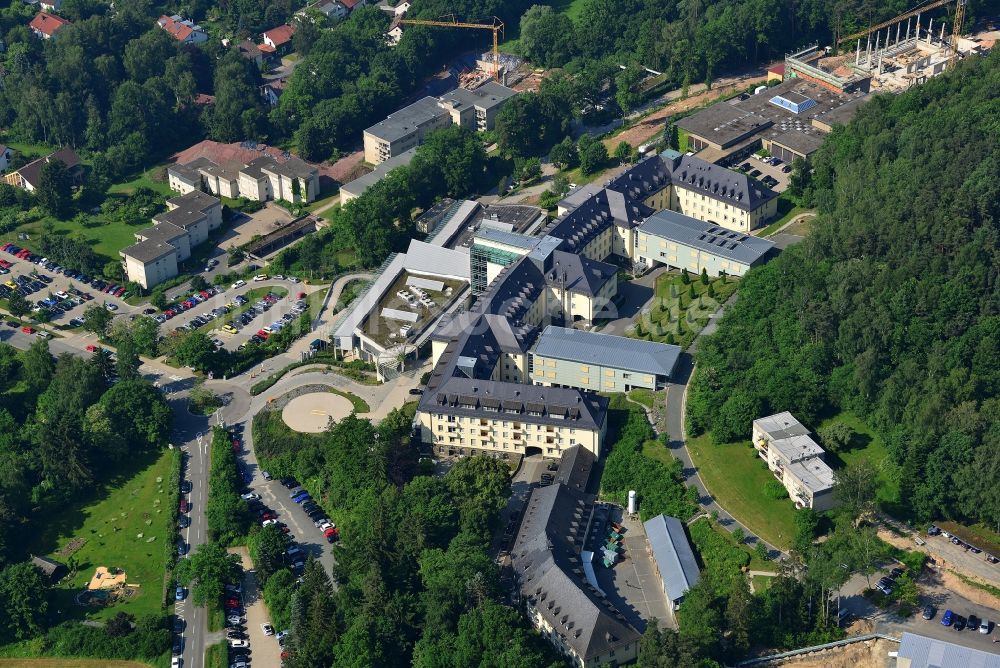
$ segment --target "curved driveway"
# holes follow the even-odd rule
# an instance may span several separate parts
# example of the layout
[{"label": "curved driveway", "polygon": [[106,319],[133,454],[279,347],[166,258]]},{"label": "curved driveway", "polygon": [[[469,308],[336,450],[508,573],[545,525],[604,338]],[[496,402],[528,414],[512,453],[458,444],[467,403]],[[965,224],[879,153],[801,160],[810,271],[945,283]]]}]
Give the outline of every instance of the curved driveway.
[{"label": "curved driveway", "polygon": [[682,471],[686,484],[695,488],[699,494],[698,502],[703,513],[710,514],[714,511],[718,514],[719,524],[731,532],[738,527],[742,529],[746,537],[745,542],[752,546],[759,541],[764,542],[772,559],[783,557],[784,553],[779,549],[758,537],[753,531],[734,518],[728,511],[718,504],[705,485],[701,478],[686,446],[685,419],[685,405],[688,386],[694,370],[694,352],[701,337],[713,333],[717,327],[717,323],[726,309],[737,298],[738,292],[734,294],[716,313],[711,315],[709,323],[695,338],[687,350],[680,356],[673,380],[668,385],[666,397],[666,414],[668,446],[674,456],[682,462],[683,467]]}]

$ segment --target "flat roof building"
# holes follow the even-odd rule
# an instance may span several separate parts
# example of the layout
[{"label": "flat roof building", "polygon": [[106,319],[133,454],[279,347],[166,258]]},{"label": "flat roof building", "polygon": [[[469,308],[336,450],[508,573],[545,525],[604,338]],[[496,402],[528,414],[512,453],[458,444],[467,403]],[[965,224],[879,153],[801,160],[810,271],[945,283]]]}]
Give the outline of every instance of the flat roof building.
[{"label": "flat roof building", "polygon": [[636,256],[648,266],[666,265],[675,269],[684,269],[699,275],[703,269],[711,276],[719,275],[723,272],[732,276],[742,276],[752,267],[765,262],[774,249],[774,244],[768,240],[701,221],[670,210],[663,210],[649,217],[639,228]]},{"label": "flat roof building", "polygon": [[684,526],[679,519],[661,514],[644,522],[644,527],[648,543],[648,549],[653,559],[663,589],[672,610],[676,612],[688,590],[700,580],[700,574],[696,559],[684,530]]},{"label": "flat roof building", "polygon": [[754,420],[752,427],[752,442],[760,457],[766,461],[773,475],[782,482],[796,506],[824,510],[831,508],[834,504],[833,490],[835,483],[833,471],[824,461],[824,450],[811,437],[808,430],[788,411]]},{"label": "flat roof building", "polygon": [[495,82],[489,82],[473,90],[458,88],[438,98],[427,96],[390,114],[383,120],[364,130],[365,161],[375,166],[422,143],[426,134],[435,129],[453,124],[479,131],[493,130],[496,115],[504,103],[517,93]]},{"label": "flat roof building", "polygon": [[755,95],[746,94],[714,104],[677,122],[678,127],[688,132],[688,146],[701,158],[712,163],[733,163],[762,148],[781,160],[789,163],[798,158],[806,159],[817,150],[830,126],[829,122],[814,122],[814,119],[834,117],[839,123],[848,121],[867,97],[866,92],[860,89],[847,92],[833,89],[809,78],[787,75],[784,81]]},{"label": "flat roof building", "polygon": [[531,379],[537,385],[562,386],[602,392],[626,392],[636,388],[661,389],[673,373],[680,354],[680,348],[676,346],[550,325],[543,330],[531,352]]}]

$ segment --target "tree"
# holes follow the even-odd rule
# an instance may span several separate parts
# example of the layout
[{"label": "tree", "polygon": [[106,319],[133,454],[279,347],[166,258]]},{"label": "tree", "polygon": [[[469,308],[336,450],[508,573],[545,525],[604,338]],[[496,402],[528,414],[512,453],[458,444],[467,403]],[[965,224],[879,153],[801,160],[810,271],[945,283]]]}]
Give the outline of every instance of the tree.
[{"label": "tree", "polygon": [[608,154],[607,149],[603,143],[599,141],[593,141],[580,150],[580,165],[581,171],[585,174],[593,174],[603,168],[608,159]]},{"label": "tree", "polygon": [[148,357],[155,357],[158,355],[159,335],[159,324],[152,317],[146,316],[140,316],[132,323],[131,330],[131,338],[137,352]]},{"label": "tree", "polygon": [[573,25],[566,13],[553,11],[552,7],[541,5],[532,5],[520,18],[520,38],[523,54],[530,60],[548,69],[564,66],[572,58],[575,48],[573,37]]},{"label": "tree", "polygon": [[4,631],[5,638],[23,639],[39,635],[44,630],[46,616],[48,609],[48,587],[41,574],[31,563],[25,561],[10,565],[0,571],[0,626]]},{"label": "tree", "polygon": [[71,196],[71,180],[65,164],[60,160],[54,159],[45,163],[42,168],[39,179],[39,186],[36,192],[40,204],[50,215],[58,219],[65,219],[70,214]]},{"label": "tree", "polygon": [[133,615],[123,612],[119,612],[109,619],[105,626],[105,630],[108,636],[112,638],[117,638],[127,636],[133,632],[133,626],[135,619]]},{"label": "tree", "polygon": [[32,310],[31,303],[19,292],[13,290],[8,298],[8,309],[13,316],[18,318],[19,321]]},{"label": "tree", "polygon": [[191,289],[195,291],[200,291],[204,290],[209,287],[208,283],[202,275],[197,274],[192,277],[190,283]]},{"label": "tree", "polygon": [[203,332],[193,331],[178,336],[172,343],[173,356],[180,364],[204,371],[210,367],[215,351],[215,347],[210,337]]},{"label": "tree", "polygon": [[620,72],[617,76],[615,80],[616,91],[615,96],[615,100],[621,110],[623,118],[626,118],[631,111],[637,106],[641,100],[641,94],[636,90],[645,73],[643,69],[634,65],[629,65],[626,69]]},{"label": "tree", "polygon": [[47,387],[55,373],[56,363],[50,352],[48,341],[44,339],[40,339],[33,342],[29,348],[23,355],[23,377],[30,387],[37,390]]},{"label": "tree", "polygon": [[519,181],[523,183],[529,183],[541,177],[542,172],[539,158],[533,157],[515,161],[515,172]]},{"label": "tree", "polygon": [[842,511],[856,522],[873,513],[876,508],[879,483],[877,470],[866,460],[862,460],[856,463],[834,472],[835,488],[835,497],[838,501]]},{"label": "tree", "polygon": [[170,432],[173,420],[173,413],[163,396],[149,381],[138,377],[121,380],[105,392],[100,401],[114,425],[117,433],[121,434],[131,443],[152,447],[162,446]]},{"label": "tree", "polygon": [[224,585],[238,582],[242,574],[242,569],[239,555],[228,553],[223,545],[215,542],[201,544],[190,557],[179,561],[175,572],[182,585],[191,587],[194,605],[202,606],[218,600],[224,589]]},{"label": "tree", "polygon": [[812,170],[808,162],[800,158],[795,158],[792,163],[792,170],[789,177],[788,194],[800,200],[801,203],[807,206],[811,203],[811,196]]},{"label": "tree", "polygon": [[253,560],[258,578],[262,586],[266,585],[271,576],[285,567],[284,559],[289,540],[279,529],[276,525],[269,525],[251,533],[248,543],[251,556]]},{"label": "tree", "polygon": [[96,304],[91,304],[85,310],[83,316],[83,328],[87,330],[95,333],[102,338],[107,334],[108,328],[114,318],[114,314],[102,305]]},{"label": "tree", "polygon": [[150,296],[150,304],[160,310],[166,310],[168,303],[164,290],[158,287],[153,290]]},{"label": "tree", "polygon": [[669,123],[665,130],[665,141],[668,148],[676,151],[680,151],[679,138],[679,132],[677,126],[673,123]]},{"label": "tree", "polygon": [[579,158],[576,145],[568,135],[559,143],[552,147],[550,154],[550,159],[552,163],[562,168],[570,168],[576,165]]},{"label": "tree", "polygon": [[691,279],[689,274],[686,268],[682,268],[681,277],[681,282],[685,285],[689,284]]},{"label": "tree", "polygon": [[854,430],[848,425],[842,422],[835,422],[819,429],[817,433],[822,443],[825,448],[834,452],[841,452],[849,447],[855,436]]},{"label": "tree", "polygon": [[700,276],[700,280],[703,285],[709,285],[709,278],[707,273],[707,269],[703,266]]},{"label": "tree", "polygon": [[632,149],[630,144],[623,140],[618,143],[614,153],[614,157],[619,160],[620,164],[623,165],[627,163],[631,156]]}]

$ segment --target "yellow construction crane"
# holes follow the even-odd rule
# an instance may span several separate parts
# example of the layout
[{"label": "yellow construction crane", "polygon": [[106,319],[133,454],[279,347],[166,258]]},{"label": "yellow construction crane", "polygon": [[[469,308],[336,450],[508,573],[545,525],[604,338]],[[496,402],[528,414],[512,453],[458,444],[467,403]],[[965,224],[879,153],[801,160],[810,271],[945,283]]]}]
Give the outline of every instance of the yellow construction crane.
[{"label": "yellow construction crane", "polygon": [[950,46],[952,57],[956,57],[967,0],[936,0],[910,11],[850,35],[840,38],[838,44],[864,37],[907,19],[917,16],[924,12],[955,2],[956,8],[953,24],[953,28]]},{"label": "yellow construction crane", "polygon": [[493,23],[489,24],[482,24],[462,22],[457,21],[453,15],[449,20],[402,19],[398,22],[402,24],[460,28],[465,28],[491,30],[493,37],[493,44],[492,53],[494,69],[493,75],[499,82],[500,78],[499,55],[498,49],[499,39],[498,35],[503,33],[504,25],[497,17],[493,17]]}]

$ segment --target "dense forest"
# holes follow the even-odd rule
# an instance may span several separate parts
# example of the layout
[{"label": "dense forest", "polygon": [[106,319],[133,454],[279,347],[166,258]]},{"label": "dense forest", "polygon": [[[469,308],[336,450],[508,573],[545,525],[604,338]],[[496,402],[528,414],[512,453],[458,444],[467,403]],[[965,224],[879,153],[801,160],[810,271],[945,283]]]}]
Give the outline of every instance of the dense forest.
[{"label": "dense forest", "polygon": [[694,435],[710,429],[716,442],[748,438],[754,417],[788,409],[813,428],[821,417],[844,409],[859,415],[883,436],[893,459],[902,467],[900,506],[919,518],[949,517],[994,524],[1000,520],[1000,375],[1000,133],[997,125],[1000,84],[1000,53],[964,62],[953,72],[896,96],[876,96],[849,126],[835,129],[815,156],[812,182],[804,187],[804,197],[817,203],[819,213],[806,240],[745,277],[716,334],[704,341],[697,354],[697,371],[687,404],[689,429]]}]

